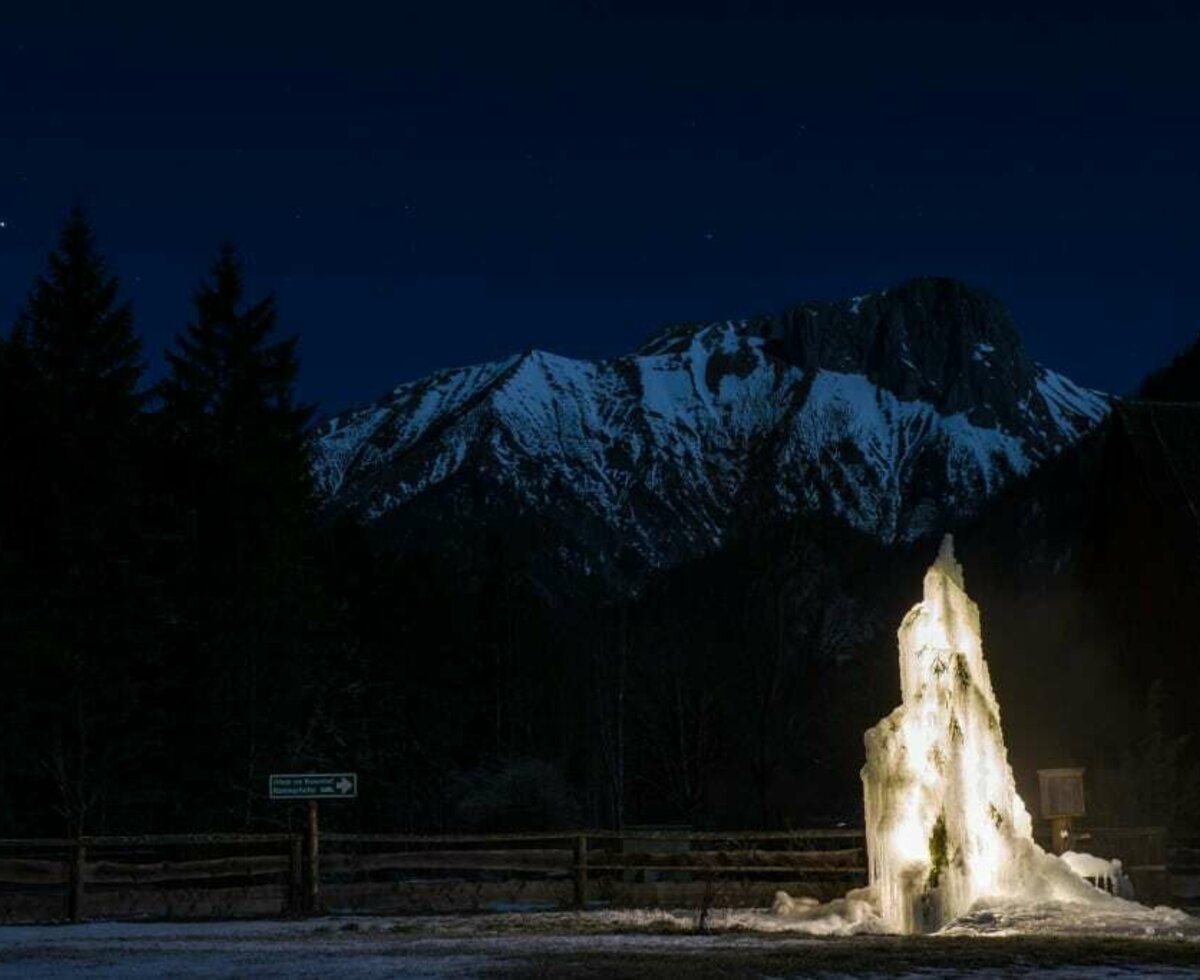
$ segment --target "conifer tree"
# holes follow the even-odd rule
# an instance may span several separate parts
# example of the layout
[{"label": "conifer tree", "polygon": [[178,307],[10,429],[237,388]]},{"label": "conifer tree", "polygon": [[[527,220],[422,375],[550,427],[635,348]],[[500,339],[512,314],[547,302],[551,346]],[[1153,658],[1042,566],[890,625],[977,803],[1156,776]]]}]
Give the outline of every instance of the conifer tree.
[{"label": "conifer tree", "polygon": [[61,557],[77,569],[86,551],[112,544],[114,535],[128,534],[133,475],[133,454],[144,396],[137,390],[145,368],[129,302],[118,302],[119,283],[98,252],[94,232],[82,209],[72,209],[61,232],[58,248],[49,254],[47,272],[37,279],[18,318],[11,341],[12,367],[20,379],[27,420],[26,438],[37,436],[38,473],[48,522],[56,531],[37,543],[41,550],[63,545]]},{"label": "conifer tree", "polygon": [[306,428],[313,409],[296,401],[293,390],[299,365],[295,337],[278,339],[274,296],[247,302],[243,264],[233,246],[224,244],[194,296],[195,317],[167,354],[169,373],[159,390],[162,405],[159,420],[178,501],[193,517],[194,562],[180,580],[180,598],[191,627],[189,668],[195,677],[195,702],[180,709],[197,719],[204,763],[221,765],[223,783],[237,789],[209,814],[212,824],[228,826],[232,816],[250,824],[263,766],[278,765],[287,733],[297,726],[291,705],[303,671],[306,613],[310,597],[305,555],[312,500]]},{"label": "conifer tree", "polygon": [[[130,703],[135,601],[128,574],[138,548],[139,496],[137,453],[143,398],[138,389],[144,367],[129,305],[118,300],[119,284],[99,253],[90,223],[79,208],[70,212],[44,274],[35,281],[3,353],[4,425],[3,529],[3,568],[0,655],[22,694],[20,705],[5,717],[19,736],[5,741],[21,747],[11,761],[31,788],[50,778],[50,801],[73,833],[90,826],[90,813],[120,778],[117,770],[128,762],[110,735],[135,706]],[[26,794],[35,807],[36,788]]]},{"label": "conifer tree", "polygon": [[243,265],[232,244],[221,248],[207,278],[194,293],[195,318],[168,353],[169,375],[161,387],[162,416],[174,445],[198,471],[190,485],[200,493],[195,503],[203,526],[197,532],[217,545],[225,574],[248,575],[265,572],[270,562],[294,560],[297,555],[284,553],[306,526],[311,500],[306,427],[313,409],[295,401],[293,391],[299,364],[295,337],[276,339],[277,313],[273,295],[247,304]]}]

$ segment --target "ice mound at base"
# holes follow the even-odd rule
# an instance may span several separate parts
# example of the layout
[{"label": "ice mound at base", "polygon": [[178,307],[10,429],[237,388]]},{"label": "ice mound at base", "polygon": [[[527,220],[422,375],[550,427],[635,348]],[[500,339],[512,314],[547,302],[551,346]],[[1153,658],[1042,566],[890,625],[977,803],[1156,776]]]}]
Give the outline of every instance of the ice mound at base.
[{"label": "ice mound at base", "polygon": [[[978,908],[997,903],[1048,903],[1053,907],[1082,905],[1119,912],[1148,911],[1091,886],[1061,860],[1034,844],[1030,815],[1017,793],[1002,734],[999,709],[982,649],[979,609],[965,592],[962,566],[955,560],[952,537],[947,536],[924,579],[924,598],[906,615],[898,631],[902,704],[865,734],[866,763],[862,770],[870,886],[840,900],[863,902],[890,933],[930,933]],[[823,907],[814,907],[778,893],[773,910],[779,915],[820,918]]]},{"label": "ice mound at base", "polygon": [[[1102,898],[1099,902],[1014,899],[1006,900],[981,899],[971,910],[940,928],[938,936],[1045,936],[1087,938],[1098,937],[1182,941],[1195,944],[1200,957],[1200,920],[1179,910],[1162,906],[1151,908],[1130,901]],[[846,897],[822,904],[807,898],[794,899],[783,892],[777,892],[771,913],[750,913],[742,909],[709,916],[714,931],[726,926],[764,931],[820,936],[846,936],[894,933],[878,913],[878,904],[870,887],[850,892]]]},{"label": "ice mound at base", "polygon": [[976,908],[943,927],[938,935],[951,936],[972,936],[1039,935],[1062,937],[1112,937],[1185,941],[1200,946],[1200,920],[1177,909],[1161,906],[1151,908],[1129,901],[1114,899],[1107,903],[1000,901]]},{"label": "ice mound at base", "polygon": [[808,897],[793,898],[783,891],[776,892],[772,912],[787,919],[800,931],[814,935],[851,935],[863,933],[884,933],[890,931],[878,914],[873,889],[868,888],[849,891],[843,898],[820,904],[816,899]]}]

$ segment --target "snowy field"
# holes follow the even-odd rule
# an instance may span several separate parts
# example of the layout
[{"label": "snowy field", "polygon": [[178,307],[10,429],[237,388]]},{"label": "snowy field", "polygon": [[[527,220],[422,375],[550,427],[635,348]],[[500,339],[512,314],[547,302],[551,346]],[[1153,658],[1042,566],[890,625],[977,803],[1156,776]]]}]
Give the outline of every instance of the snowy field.
[{"label": "snowy field", "polygon": [[933,937],[905,937],[871,934],[813,935],[813,924],[796,924],[764,912],[714,910],[707,934],[696,934],[693,913],[638,912],[537,913],[423,917],[332,917],[318,920],[187,923],[95,923],[76,925],[0,927],[0,978],[79,977],[292,977],[581,976],[686,977],[695,976],[912,977],[1019,977],[1070,980],[1154,977],[1176,979],[1200,977],[1200,921],[1160,911],[1122,918],[1068,914],[1052,906],[977,913]]}]

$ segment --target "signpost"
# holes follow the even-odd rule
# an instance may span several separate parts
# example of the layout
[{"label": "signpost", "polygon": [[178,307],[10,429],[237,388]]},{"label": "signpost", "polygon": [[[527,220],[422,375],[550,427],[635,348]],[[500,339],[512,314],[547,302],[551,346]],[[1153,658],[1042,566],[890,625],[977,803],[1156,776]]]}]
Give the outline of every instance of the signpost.
[{"label": "signpost", "polygon": [[319,801],[353,799],[357,797],[357,773],[296,773],[291,774],[270,774],[269,779],[269,795],[272,800],[308,801],[308,812],[304,868],[304,910],[311,915],[319,909]]},{"label": "signpost", "polygon": [[298,774],[272,774],[269,778],[269,794],[271,799],[302,800],[348,799],[357,797],[357,773],[300,773]]},{"label": "signpost", "polygon": [[1052,850],[1058,855],[1072,847],[1072,818],[1086,815],[1083,779],[1084,767],[1038,769],[1042,816],[1050,821]]}]

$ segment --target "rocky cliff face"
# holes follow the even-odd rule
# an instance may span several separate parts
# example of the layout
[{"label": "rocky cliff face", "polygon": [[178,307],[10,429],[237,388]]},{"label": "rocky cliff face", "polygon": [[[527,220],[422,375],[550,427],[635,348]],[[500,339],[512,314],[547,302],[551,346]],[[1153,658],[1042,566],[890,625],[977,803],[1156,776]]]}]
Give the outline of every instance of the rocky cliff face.
[{"label": "rocky cliff face", "polygon": [[952,280],[922,279],[888,291],[839,302],[803,304],[776,316],[670,328],[634,354],[600,362],[578,361],[534,350],[501,362],[445,371],[398,387],[376,404],[332,417],[317,434],[315,461],[317,481],[330,509],[348,511],[404,540],[516,520],[538,524],[557,552],[553,560],[573,572],[594,573],[618,561],[651,567],[669,565],[720,545],[738,522],[807,510],[828,514],[889,542],[909,541],[950,527],[973,515],[985,500],[1092,429],[1107,413],[1107,399],[1030,360],[1004,307],[993,298]]}]

